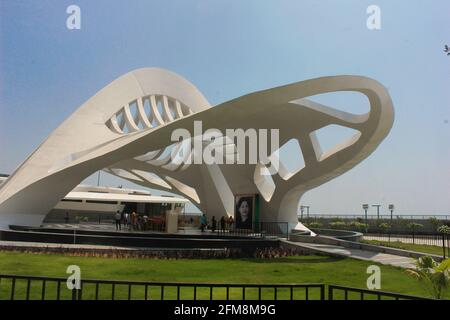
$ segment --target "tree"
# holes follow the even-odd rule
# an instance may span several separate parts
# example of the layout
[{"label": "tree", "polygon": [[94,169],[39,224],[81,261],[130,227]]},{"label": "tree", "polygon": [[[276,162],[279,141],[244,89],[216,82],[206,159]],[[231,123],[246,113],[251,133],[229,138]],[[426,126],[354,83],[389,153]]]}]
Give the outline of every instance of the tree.
[{"label": "tree", "polygon": [[439,220],[435,217],[432,217],[428,218],[429,223],[433,226],[433,231],[436,231],[440,225],[441,224]]},{"label": "tree", "polygon": [[438,232],[445,234],[450,234],[450,227],[446,225],[443,225],[438,228]]},{"label": "tree", "polygon": [[440,263],[438,263],[432,258],[428,256],[423,256],[416,260],[416,269],[407,269],[406,273],[416,279],[422,283],[433,298],[438,299],[442,299],[446,290],[450,285],[450,259],[446,259]]},{"label": "tree", "polygon": [[378,228],[381,234],[382,233],[386,233],[386,232],[390,227],[391,226],[387,223],[380,223],[378,224]]},{"label": "tree", "polygon": [[414,235],[415,231],[416,231],[421,228],[423,227],[423,225],[418,223],[410,223],[409,222],[408,227],[413,233]]}]

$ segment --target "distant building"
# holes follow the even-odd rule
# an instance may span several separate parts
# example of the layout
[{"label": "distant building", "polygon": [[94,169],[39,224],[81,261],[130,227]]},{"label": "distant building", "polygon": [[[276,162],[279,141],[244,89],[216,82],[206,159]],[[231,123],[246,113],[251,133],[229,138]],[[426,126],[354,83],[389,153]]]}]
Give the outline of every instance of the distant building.
[{"label": "distant building", "polygon": [[44,222],[60,222],[65,221],[67,214],[70,218],[69,222],[78,216],[82,216],[90,221],[95,221],[108,219],[112,220],[117,211],[130,214],[135,211],[138,215],[157,216],[164,216],[169,211],[174,211],[179,213],[183,213],[185,204],[190,202],[187,199],[165,195],[153,195],[149,192],[142,190],[119,188],[103,187],[80,185],[65,196],[47,215]]}]

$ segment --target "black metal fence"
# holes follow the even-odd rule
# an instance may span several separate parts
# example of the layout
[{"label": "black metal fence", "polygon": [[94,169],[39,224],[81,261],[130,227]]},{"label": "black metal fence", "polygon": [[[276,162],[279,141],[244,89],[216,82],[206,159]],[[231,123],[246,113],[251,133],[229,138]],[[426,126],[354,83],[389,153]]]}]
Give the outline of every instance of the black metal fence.
[{"label": "black metal fence", "polygon": [[247,236],[259,238],[274,237],[289,238],[289,223],[285,222],[270,222],[262,221],[257,223],[253,223],[252,229],[242,229],[234,227],[221,229],[220,227],[210,231],[214,233],[225,236]]},{"label": "black metal fence", "polygon": [[436,233],[439,226],[444,225],[450,226],[450,216],[443,215],[439,216],[407,215],[379,215],[368,215],[367,220],[364,215],[311,215],[298,220],[314,228],[348,230],[361,232],[376,233],[380,232],[384,233],[389,232],[399,234],[409,234],[414,232],[417,234],[431,234]]},{"label": "black metal fence", "polygon": [[127,281],[99,280],[80,280],[80,289],[69,290],[65,278],[7,275],[0,275],[0,300],[326,300],[384,300],[388,299],[399,300],[419,300],[427,298],[388,292],[332,285],[328,285],[328,293],[326,297],[326,285],[314,283],[310,284],[225,284],[217,283],[213,284],[199,283],[170,283]]},{"label": "black metal fence", "polygon": [[362,289],[350,287],[341,286],[333,285],[328,285],[328,300],[418,300],[416,299],[425,300],[433,300],[428,298],[414,296],[382,291],[374,290]]},{"label": "black metal fence", "polygon": [[414,234],[416,233],[408,234],[401,234],[379,233],[373,234],[367,233],[369,234],[364,234],[364,240],[374,240],[386,242],[399,242],[407,244],[423,245],[441,247],[442,249],[442,254],[443,258],[450,257],[450,234],[441,233],[431,234]]},{"label": "black metal fence", "polygon": [[0,300],[134,300],[325,300],[325,286],[321,284],[223,284],[217,283],[213,284],[199,283],[170,283],[104,280],[80,280],[80,289],[69,290],[66,283],[67,279],[61,278],[40,277],[30,276],[0,275]]},{"label": "black metal fence", "polygon": [[260,222],[259,231],[265,235],[272,236],[285,237],[289,238],[289,223],[285,222],[266,222],[262,221],[264,222]]},{"label": "black metal fence", "polygon": [[[424,220],[434,218],[445,221],[450,221],[450,215],[446,214],[439,215],[421,214],[423,215],[417,214],[405,214],[399,215],[393,214],[393,219]],[[315,214],[311,213],[308,217],[305,213],[303,216],[303,219],[317,219],[321,218],[328,219],[333,219],[337,218],[346,219],[351,219],[355,220],[359,218],[363,219],[366,216],[363,214]],[[378,220],[382,219],[387,220],[391,218],[390,214],[382,214],[378,215],[374,214],[368,214],[367,216],[368,220]],[[298,217],[301,218],[301,216],[299,213]]]}]

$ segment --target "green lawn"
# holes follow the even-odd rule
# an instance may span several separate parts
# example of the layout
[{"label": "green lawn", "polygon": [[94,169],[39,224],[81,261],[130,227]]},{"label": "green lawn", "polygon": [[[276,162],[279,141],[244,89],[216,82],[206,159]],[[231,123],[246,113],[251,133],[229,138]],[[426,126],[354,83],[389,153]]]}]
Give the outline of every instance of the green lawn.
[{"label": "green lawn", "polygon": [[[368,275],[365,269],[372,263],[348,258],[341,259],[323,256],[299,256],[266,260],[258,259],[210,259],[206,260],[194,259],[167,260],[147,259],[124,259],[85,257],[76,257],[52,254],[53,255],[9,252],[0,252],[0,274],[7,274],[66,277],[66,266],[74,264],[80,266],[82,278],[87,279],[129,280],[146,281],[173,282],[226,283],[323,283],[365,288]],[[381,266],[381,290],[421,296],[429,296],[419,283],[405,274],[403,269],[389,266]],[[0,284],[0,298],[4,299],[8,297],[10,284],[4,278]],[[18,291],[16,298],[25,297],[26,282],[15,284]],[[31,298],[39,298],[41,293],[41,285],[35,284],[32,288]],[[83,298],[94,298],[94,286],[83,289]],[[54,298],[55,292],[54,284],[47,284],[46,298]],[[111,287],[100,289],[100,298],[110,298]],[[176,290],[173,288],[166,288],[165,298],[176,298]],[[135,288],[132,297],[138,299],[143,297],[143,288]],[[214,298],[225,298],[225,289],[215,289]],[[116,292],[120,297],[125,298],[128,288],[117,288]],[[158,297],[160,293],[159,288],[151,288],[150,293],[151,297]],[[198,290],[198,298],[207,298],[208,294],[205,290]],[[273,291],[263,293],[263,297],[270,299],[274,295]],[[181,298],[189,296],[188,288],[183,288]],[[278,298],[287,298],[288,293],[281,290]],[[239,299],[242,291],[231,293],[232,297]],[[63,297],[69,298],[70,294],[66,288],[62,291]],[[256,293],[250,290],[246,295],[250,297],[256,297]],[[310,298],[317,297],[318,292],[310,291]],[[304,291],[296,293],[296,297],[300,298],[304,296]]]},{"label": "green lawn", "polygon": [[438,255],[442,256],[443,252],[443,251],[442,247],[438,246],[427,245],[415,244],[410,244],[397,241],[393,241],[389,242],[388,241],[370,240],[364,240],[363,242],[365,243],[383,246],[396,248],[413,251],[425,253]]}]

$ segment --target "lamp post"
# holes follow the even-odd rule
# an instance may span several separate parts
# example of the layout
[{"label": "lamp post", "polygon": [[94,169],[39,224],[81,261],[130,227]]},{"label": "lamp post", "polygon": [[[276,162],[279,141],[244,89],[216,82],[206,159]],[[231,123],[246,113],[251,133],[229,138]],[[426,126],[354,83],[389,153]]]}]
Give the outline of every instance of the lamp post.
[{"label": "lamp post", "polygon": [[374,204],[376,205],[372,205],[372,206],[377,208],[377,220],[379,220],[379,210],[381,206],[380,204]]},{"label": "lamp post", "polygon": [[369,206],[368,204],[363,204],[362,207],[365,212],[365,227],[366,233],[368,232],[368,228],[367,213]]},{"label": "lamp post", "polygon": [[389,241],[390,243],[390,239],[393,225],[393,216],[394,206],[393,204],[389,204],[388,209],[389,207],[390,213],[390,228],[389,237]]},{"label": "lamp post", "polygon": [[310,208],[309,206],[305,206],[301,205],[300,207],[301,213],[301,221],[303,218],[303,213],[305,208],[307,211],[307,218],[309,222],[309,208]]}]

